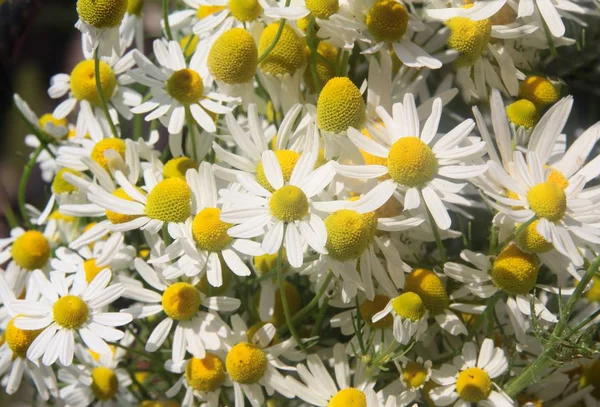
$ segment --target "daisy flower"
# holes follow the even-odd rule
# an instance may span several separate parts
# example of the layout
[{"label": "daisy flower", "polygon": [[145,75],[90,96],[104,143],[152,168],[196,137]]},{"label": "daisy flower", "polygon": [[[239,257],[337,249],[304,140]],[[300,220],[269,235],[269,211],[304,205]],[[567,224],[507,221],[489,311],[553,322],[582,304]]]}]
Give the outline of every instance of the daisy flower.
[{"label": "daisy flower", "polygon": [[144,38],[143,13],[142,15],[144,0],[128,0],[127,9],[120,27],[120,35],[123,41],[123,48],[126,49],[130,47],[135,43],[135,48],[144,53]]},{"label": "daisy flower", "polygon": [[158,118],[167,127],[170,134],[181,133],[187,117],[189,121],[198,125],[207,132],[212,133],[216,131],[215,122],[211,114],[223,114],[228,112],[232,109],[220,103],[225,102],[231,102],[235,99],[218,93],[210,91],[210,83],[206,82],[209,75],[206,67],[201,65],[202,54],[196,50],[188,65],[180,46],[175,40],[166,44],[159,39],[154,41],[154,52],[160,67],[154,64],[138,50],[133,50],[133,56],[138,68],[130,71],[129,75],[136,81],[151,88],[152,98],[133,109],[132,113],[141,114],[151,112],[144,118],[147,122]]},{"label": "daisy flower", "polygon": [[394,337],[399,344],[406,345],[412,340],[417,341],[422,333],[427,329],[427,324],[428,314],[423,301],[419,295],[413,292],[406,292],[390,300],[383,310],[373,315],[372,322],[376,323],[392,313],[393,319],[393,331]]},{"label": "daisy flower", "polygon": [[104,307],[119,298],[126,288],[120,283],[109,285],[112,276],[110,270],[104,269],[88,284],[80,274],[69,288],[64,273],[54,271],[50,273],[51,282],[40,270],[33,271],[33,278],[42,297],[40,301],[22,300],[15,300],[10,306],[20,315],[14,321],[15,327],[26,330],[41,330],[27,351],[27,359],[34,361],[40,359],[44,365],[51,366],[58,358],[63,366],[72,364],[74,349],[75,333],[79,334],[84,343],[91,349],[100,354],[111,351],[105,341],[117,341],[123,337],[123,332],[111,327],[126,325],[132,320],[131,315],[126,313],[104,312]]},{"label": "daisy flower", "polygon": [[481,156],[485,151],[485,142],[475,141],[468,145],[461,145],[474,128],[474,122],[468,118],[448,133],[440,137],[434,142],[441,115],[442,103],[440,99],[434,100],[432,112],[421,130],[414,99],[411,94],[406,94],[403,103],[393,104],[393,118],[381,107],[376,110],[386,127],[380,133],[373,129],[372,139],[365,136],[355,129],[349,128],[348,137],[357,147],[376,157],[386,159],[385,165],[378,164],[368,165],[335,165],[338,174],[352,178],[369,179],[385,176],[391,177],[377,186],[379,194],[378,202],[384,203],[397,191],[404,194],[404,210],[418,209],[424,204],[441,230],[448,230],[451,225],[451,220],[444,202],[463,202],[458,193],[467,184],[456,184],[445,179],[457,180],[469,179],[483,174],[487,169],[486,165],[467,165],[471,159]]},{"label": "daisy flower", "polygon": [[224,190],[220,192],[224,199],[233,203],[244,202],[221,212],[221,220],[237,225],[228,230],[229,236],[241,238],[250,238],[264,235],[261,246],[265,253],[270,254],[278,252],[283,244],[288,261],[292,267],[299,268],[303,263],[305,242],[318,253],[324,253],[327,238],[325,226],[322,219],[315,212],[312,203],[316,195],[322,191],[332,180],[335,171],[331,163],[325,164],[313,171],[317,157],[316,153],[311,152],[303,154],[298,160],[291,174],[289,182],[285,181],[280,163],[273,151],[268,150],[262,153],[262,161],[265,177],[271,192],[260,185],[256,178],[246,173],[237,173],[238,182],[249,192],[235,192],[231,190]]},{"label": "daisy flower", "polygon": [[121,48],[121,43],[119,27],[128,8],[128,0],[102,0],[98,1],[90,0],[77,0],[77,6],[78,20],[74,26],[83,33],[82,43],[87,53],[92,54],[97,48],[100,56],[110,56],[114,53],[120,54]]},{"label": "daisy flower", "polygon": [[407,405],[418,397],[418,395],[424,391],[426,385],[430,382],[432,374],[432,363],[430,360],[424,361],[421,357],[417,357],[416,361],[405,360],[400,363],[396,362],[395,364],[400,374],[398,382],[403,389],[397,397],[398,401],[405,405]]},{"label": "daisy flower", "polygon": [[437,406],[453,405],[463,407],[475,403],[479,406],[492,405],[502,407],[509,407],[514,405],[507,395],[492,380],[504,374],[508,368],[508,362],[502,349],[494,347],[494,341],[486,337],[482,342],[478,357],[476,345],[471,342],[466,342],[463,346],[461,355],[454,358],[453,364],[443,364],[439,370],[434,369],[432,373],[432,380],[440,385],[429,392],[429,396]]}]

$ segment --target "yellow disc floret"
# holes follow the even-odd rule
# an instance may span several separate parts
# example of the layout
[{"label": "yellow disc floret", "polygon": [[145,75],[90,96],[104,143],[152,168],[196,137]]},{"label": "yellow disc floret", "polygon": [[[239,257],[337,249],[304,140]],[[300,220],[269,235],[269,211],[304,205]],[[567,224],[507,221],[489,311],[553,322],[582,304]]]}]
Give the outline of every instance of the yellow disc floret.
[{"label": "yellow disc floret", "polygon": [[187,320],[195,316],[200,308],[201,302],[201,295],[197,288],[190,284],[185,282],[179,282],[171,285],[163,292],[162,299],[162,307],[166,314],[171,318],[178,321]]},{"label": "yellow disc floret", "polygon": [[430,147],[417,137],[402,137],[395,142],[390,149],[387,160],[388,171],[393,180],[402,185],[409,187],[415,187],[422,186],[433,179],[438,170],[438,161]]},{"label": "yellow disc floret", "polygon": [[92,379],[91,389],[95,397],[100,400],[109,400],[115,397],[119,386],[117,375],[112,369],[100,366],[92,369],[91,375]]},{"label": "yellow disc floret", "polygon": [[143,9],[144,0],[128,0],[127,13],[133,15],[139,16],[141,15],[142,7]]},{"label": "yellow disc floret", "polygon": [[224,364],[218,356],[207,351],[204,358],[200,359],[193,356],[188,363],[185,370],[185,377],[189,386],[193,388],[194,390],[202,392],[209,392],[217,390],[222,385],[225,380],[225,373]]},{"label": "yellow disc floret", "polygon": [[[283,178],[285,183],[289,182],[294,169],[297,162],[300,157],[298,153],[292,150],[279,150],[274,152],[282,171]],[[262,161],[259,161],[256,167],[256,178],[258,183],[271,192],[275,191],[268,181],[264,172]]]},{"label": "yellow disc floret", "polygon": [[345,77],[335,77],[328,81],[321,91],[317,103],[317,122],[320,129],[324,131],[337,134],[346,132],[350,126],[362,130],[366,120],[366,114],[365,105],[361,94],[359,90],[349,78]]},{"label": "yellow disc floret", "polygon": [[564,190],[569,186],[569,182],[568,180],[562,172],[554,168],[551,168],[550,174],[548,176],[547,181],[551,182],[555,184]]},{"label": "yellow disc floret", "polygon": [[372,317],[377,313],[383,310],[389,301],[391,299],[387,296],[378,294],[371,300],[366,299],[360,304],[359,308],[361,319],[372,327],[376,329],[382,329],[386,328],[391,327],[393,323],[393,319],[392,315],[387,315],[383,318],[376,322],[372,322]]},{"label": "yellow disc floret", "polygon": [[72,295],[67,295],[58,299],[53,306],[53,319],[57,324],[66,329],[75,329],[79,328],[86,323],[89,317],[89,308],[86,302],[81,299],[80,297]]},{"label": "yellow disc floret", "polygon": [[200,211],[194,218],[192,225],[192,235],[197,246],[202,250],[213,252],[219,252],[225,248],[233,239],[228,235],[227,231],[233,225],[223,222],[220,218],[221,209],[217,208],[207,207]]},{"label": "yellow disc floret", "polygon": [[395,0],[379,0],[372,5],[368,11],[365,22],[371,34],[376,41],[393,42],[398,41],[402,38],[406,31],[408,24],[409,17],[406,9],[402,4]]},{"label": "yellow disc floret", "polygon": [[194,169],[198,168],[198,164],[193,160],[187,157],[184,156],[180,157],[173,158],[165,163],[163,170],[163,174],[164,178],[171,178],[175,177],[185,179],[186,174],[188,169]]},{"label": "yellow disc floret", "polygon": [[523,252],[515,245],[510,245],[503,250],[494,261],[490,273],[493,283],[502,290],[511,294],[527,294],[532,290],[536,282],[539,266],[539,260],[537,255]]},{"label": "yellow disc floret", "polygon": [[[258,256],[253,257],[253,264],[254,268],[258,275],[262,275],[274,270],[277,265],[278,257],[278,252],[273,254],[266,254]],[[286,270],[287,265],[288,267],[285,248],[282,248],[283,254],[282,258],[283,264],[283,269]]]},{"label": "yellow disc floret", "polygon": [[128,7],[128,0],[77,0],[77,12],[80,18],[88,24],[99,29],[117,27],[121,22]]},{"label": "yellow disc floret", "polygon": [[258,58],[258,52],[257,47],[251,34],[243,28],[234,28],[223,33],[214,43],[208,55],[207,65],[209,70],[213,77],[219,81],[229,84],[237,84],[250,81],[254,76],[256,71]]},{"label": "yellow disc floret", "polygon": [[[199,37],[193,34],[187,34],[189,35],[182,36],[179,40],[179,44],[183,51],[186,58],[191,58],[195,52],[200,39]],[[202,8],[202,6],[198,9]]]},{"label": "yellow disc floret", "polygon": [[[382,165],[387,166],[387,158],[385,158],[373,155],[361,149],[359,149],[362,156],[366,165]],[[365,127],[361,132],[364,135],[369,139],[373,139],[372,135],[369,133],[368,128]],[[387,174],[380,178],[385,179],[390,178]]]},{"label": "yellow disc floret", "polygon": [[460,398],[469,402],[475,403],[487,399],[492,391],[492,382],[488,374],[483,370],[481,368],[473,367],[460,372],[456,382],[456,389]]},{"label": "yellow disc floret", "polygon": [[409,389],[418,389],[422,387],[425,383],[427,379],[427,371],[424,366],[418,363],[412,362],[408,362],[406,366],[402,370],[402,380]]},{"label": "yellow disc floret", "polygon": [[561,220],[566,213],[567,205],[567,201],[565,193],[561,187],[550,181],[547,181],[536,185],[529,189],[527,193],[527,200],[532,211],[540,218],[545,218],[553,222]]},{"label": "yellow disc floret", "polygon": [[111,267],[104,265],[106,266],[98,266],[95,257],[84,261],[83,266],[87,283],[89,283],[103,270]]},{"label": "yellow disc floret", "polygon": [[77,191],[77,187],[72,185],[64,179],[64,174],[67,173],[73,174],[75,176],[80,177],[82,176],[81,172],[67,168],[61,168],[57,173],[54,178],[51,187],[53,194],[60,194],[71,193]]},{"label": "yellow disc floret", "polygon": [[[283,75],[287,74],[291,75],[299,69],[303,65],[305,60],[304,53],[304,47],[300,38],[293,28],[286,24],[277,43],[259,65],[260,69],[265,73],[272,75]],[[261,34],[258,47],[258,54],[261,55],[269,48],[276,36],[279,28],[280,23],[276,22],[268,25]]]},{"label": "yellow disc floret", "polygon": [[449,297],[442,281],[433,271],[425,269],[414,269],[408,276],[405,283],[405,291],[410,292],[414,292],[420,296],[427,310],[434,315],[443,311],[449,304]]},{"label": "yellow disc floret", "polygon": [[179,178],[168,178],[158,183],[148,195],[145,212],[148,217],[166,222],[173,222],[177,223],[184,222],[190,215],[190,206],[191,192],[187,183],[183,180]]},{"label": "yellow disc floret", "polygon": [[[85,60],[78,63],[71,72],[70,79],[70,87],[73,97],[79,100],[85,100],[94,105],[100,105],[100,100],[96,86],[96,82],[94,60]],[[117,80],[113,70],[105,61],[100,61],[99,67],[101,88],[105,100],[109,100],[112,96],[116,86]]]},{"label": "yellow disc floret", "polygon": [[268,366],[268,362],[265,352],[254,345],[246,342],[241,342],[230,349],[226,357],[226,370],[233,381],[243,384],[252,384],[257,383],[263,376]]},{"label": "yellow disc floret", "polygon": [[125,156],[126,148],[126,143],[122,139],[114,138],[106,138],[108,139],[103,139],[96,143],[93,148],[90,156],[92,160],[99,164],[103,168],[107,171],[109,170],[108,163],[105,153],[108,150],[113,150],[119,154],[124,160]]},{"label": "yellow disc floret", "polygon": [[592,280],[592,286],[584,295],[587,300],[591,302],[600,302],[600,276],[596,275],[595,275]]},{"label": "yellow disc floret", "polygon": [[528,129],[532,128],[539,121],[539,114],[535,105],[527,99],[520,99],[506,107],[507,118],[516,126],[519,126]]},{"label": "yellow disc floret", "polygon": [[10,350],[17,356],[23,358],[26,356],[27,351],[32,343],[43,330],[44,329],[36,330],[23,330],[14,326],[14,317],[9,322],[4,333],[4,339]]},{"label": "yellow disc floret", "polygon": [[456,66],[461,67],[473,65],[486,49],[490,39],[492,23],[489,19],[474,21],[466,17],[453,17],[445,23],[451,30],[451,34],[448,40],[448,46],[454,50],[458,51],[459,55],[455,62]]},{"label": "yellow disc floret", "polygon": [[536,220],[530,224],[519,234],[518,239],[518,243],[521,248],[525,251],[531,253],[544,253],[550,251],[553,247],[552,243],[548,242],[544,237],[537,232],[537,226],[540,221]]},{"label": "yellow disc floret", "polygon": [[560,95],[558,90],[553,83],[544,77],[536,76],[528,76],[521,84],[519,91],[519,97],[526,99],[532,102],[540,109],[542,109],[549,105],[554,103],[559,99]]},{"label": "yellow disc floret", "polygon": [[196,103],[203,97],[204,91],[204,87],[202,79],[198,73],[191,69],[185,68],[174,72],[169,78],[166,83],[166,89],[170,96],[181,103],[185,105]]},{"label": "yellow disc floret", "polygon": [[32,231],[27,231],[17,238],[12,244],[11,253],[13,259],[18,266],[26,270],[33,270],[41,268],[46,264],[50,256],[50,246],[48,241],[44,235],[38,231],[30,230]]},{"label": "yellow disc floret", "polygon": [[366,217],[353,210],[343,209],[332,213],[324,221],[327,232],[327,238],[326,247],[331,257],[336,260],[343,261],[358,258],[368,246],[374,234],[374,230],[373,223]]},{"label": "yellow disc floret", "polygon": [[[130,215],[122,214],[108,210],[105,210],[106,217],[111,223],[115,224],[119,224],[128,222],[136,219],[140,215]],[[112,195],[125,200],[130,201],[134,201],[134,199],[129,196],[122,188],[118,188],[112,192]],[[139,192],[143,192],[142,190],[138,188]]]},{"label": "yellow disc floret", "polygon": [[406,292],[392,300],[392,306],[395,313],[402,318],[411,320],[413,322],[421,320],[426,313],[426,309],[423,301],[419,295],[413,292]]},{"label": "yellow disc floret", "polygon": [[350,387],[350,388],[343,389],[336,393],[328,402],[327,407],[367,407],[367,401],[366,396],[364,392],[358,389]]},{"label": "yellow disc floret", "polygon": [[339,7],[339,0],[306,0],[306,8],[317,18],[323,19],[327,19],[338,11]]},{"label": "yellow disc floret", "polygon": [[285,185],[276,191],[271,197],[269,201],[269,207],[273,216],[282,221],[289,222],[300,220],[308,214],[309,205],[308,200],[304,192],[299,187],[292,185]]},{"label": "yellow disc floret", "polygon": [[68,123],[67,119],[66,118],[58,119],[54,118],[54,116],[50,113],[46,113],[41,116],[38,121],[39,125],[42,129],[47,130],[46,126],[50,123],[56,127],[67,127]]},{"label": "yellow disc floret", "polygon": [[214,14],[225,9],[226,8],[225,6],[207,5],[200,5],[197,10],[196,15],[196,17],[200,20],[204,18]]},{"label": "yellow disc floret", "polygon": [[228,5],[230,11],[234,18],[242,22],[251,22],[255,20],[262,14],[263,10],[258,0],[229,0]]}]

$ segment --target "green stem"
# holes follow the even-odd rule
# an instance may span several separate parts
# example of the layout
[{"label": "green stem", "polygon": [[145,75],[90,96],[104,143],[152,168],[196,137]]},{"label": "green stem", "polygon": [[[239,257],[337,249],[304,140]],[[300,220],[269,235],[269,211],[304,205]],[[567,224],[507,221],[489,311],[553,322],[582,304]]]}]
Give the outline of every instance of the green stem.
[{"label": "green stem", "polygon": [[100,103],[102,109],[107,120],[114,137],[119,137],[119,134],[114,123],[113,122],[109,112],[104,93],[101,85],[100,66],[99,48],[96,48],[94,53],[95,63],[94,62],[95,70],[95,79],[96,89]]},{"label": "green stem", "polygon": [[513,233],[499,244],[498,244],[493,252],[493,254],[497,254],[502,251],[506,245],[510,243],[515,239],[520,236],[520,235],[530,224],[534,222],[537,218],[535,216],[530,219],[524,223],[523,223],[517,227]]},{"label": "green stem", "polygon": [[326,297],[323,302],[322,306],[319,310],[318,314],[312,329],[311,332],[311,337],[317,336],[320,329],[328,307],[329,298]]},{"label": "green stem", "polygon": [[434,218],[431,212],[425,203],[425,199],[421,190],[419,190],[419,193],[421,201],[425,207],[428,216],[435,239],[436,245],[440,254],[443,265],[447,262],[447,255],[446,250],[441,239],[440,233]]},{"label": "green stem", "polygon": [[27,227],[31,227],[31,223],[28,215],[26,209],[26,190],[28,183],[29,178],[31,174],[33,168],[38,157],[45,147],[46,143],[41,143],[34,151],[30,157],[29,160],[24,168],[24,170],[20,180],[18,191],[18,201],[21,215]]},{"label": "green stem", "polygon": [[193,120],[189,106],[186,106],[186,120],[188,128],[188,135],[191,139],[192,151],[191,157],[194,161],[198,162],[196,145],[196,141],[194,127],[194,120]]},{"label": "green stem", "polygon": [[269,53],[273,50],[280,38],[282,34],[286,21],[286,20],[282,18],[275,37],[271,43],[264,51],[259,57],[258,60],[257,65],[261,65],[260,64]]},{"label": "green stem", "polygon": [[310,51],[310,55],[309,60],[311,73],[315,87],[315,92],[319,95],[322,85],[320,79],[317,72],[316,59],[318,47],[318,39],[317,39],[314,31],[315,21],[315,17],[311,16],[309,24],[307,30],[307,34],[308,44]]},{"label": "green stem", "polygon": [[169,13],[168,6],[168,0],[162,0],[162,6],[163,18],[165,29],[166,38],[170,41],[174,40],[173,39],[173,38],[168,18]]},{"label": "green stem", "polygon": [[140,115],[135,115],[134,120],[134,127],[133,140],[138,140],[142,137],[143,125],[143,117],[140,113]]}]

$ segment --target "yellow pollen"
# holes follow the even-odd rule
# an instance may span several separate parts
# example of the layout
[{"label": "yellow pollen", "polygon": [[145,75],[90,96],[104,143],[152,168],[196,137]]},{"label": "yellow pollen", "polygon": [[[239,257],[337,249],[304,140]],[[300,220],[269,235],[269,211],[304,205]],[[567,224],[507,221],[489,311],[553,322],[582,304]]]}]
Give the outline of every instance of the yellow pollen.
[{"label": "yellow pollen", "polygon": [[108,150],[113,150],[119,154],[124,160],[125,157],[126,145],[124,141],[120,139],[116,138],[106,138],[96,143],[93,148],[90,156],[92,160],[99,164],[104,170],[109,171],[108,161],[104,153]]},{"label": "yellow pollen", "polygon": [[197,246],[202,250],[213,252],[221,252],[233,239],[228,235],[227,231],[233,225],[221,221],[220,217],[221,209],[212,208],[205,208],[198,213],[195,217],[192,224],[192,235]]},{"label": "yellow pollen", "polygon": [[433,271],[425,269],[414,269],[408,276],[405,283],[405,291],[410,292],[414,292],[420,296],[427,310],[434,315],[440,313],[449,306],[449,297],[442,281]]},{"label": "yellow pollen", "polygon": [[231,348],[226,357],[226,370],[233,381],[243,384],[252,384],[256,383],[263,377],[268,365],[268,361],[264,351],[251,343],[241,342]]},{"label": "yellow pollen", "polygon": [[437,159],[429,146],[422,141],[417,137],[402,137],[395,142],[390,149],[387,160],[388,171],[393,180],[402,185],[409,187],[414,187],[423,186],[434,178],[438,170],[438,164]]},{"label": "yellow pollen", "polygon": [[394,0],[379,0],[373,4],[367,12],[366,23],[370,33],[377,42],[393,42],[398,41],[402,38],[406,31],[408,24],[409,17],[406,8],[400,3]]},{"label": "yellow pollen", "polygon": [[546,181],[531,187],[527,194],[527,200],[532,211],[540,218],[545,218],[553,222],[561,220],[565,214],[567,207],[567,201],[565,193],[561,187],[550,181]]},{"label": "yellow pollen", "polygon": [[532,102],[540,109],[542,109],[549,105],[554,103],[559,99],[560,95],[558,90],[553,83],[544,77],[536,76],[528,76],[521,84],[519,91],[519,97],[526,99]]},{"label": "yellow pollen", "polygon": [[204,358],[200,359],[193,357],[188,363],[185,370],[185,375],[188,385],[197,391],[204,392],[209,392],[217,390],[222,385],[226,378],[225,373],[224,364],[218,356],[212,353],[207,352]]},{"label": "yellow pollen", "polygon": [[273,216],[282,221],[289,222],[300,220],[308,214],[309,205],[307,197],[301,189],[293,185],[285,185],[273,193],[269,201],[270,210]]},{"label": "yellow pollen", "polygon": [[584,368],[583,373],[580,379],[579,383],[579,387],[582,389],[589,386],[593,386],[594,390],[590,393],[595,399],[600,399],[600,360],[595,360],[586,367]]},{"label": "yellow pollen", "polygon": [[140,16],[143,8],[144,0],[128,0],[127,12],[128,14],[133,15]]},{"label": "yellow pollen", "polygon": [[68,123],[67,119],[65,118],[61,119],[57,119],[50,113],[46,113],[41,116],[38,121],[39,125],[42,129],[47,130],[46,127],[47,124],[50,123],[57,127],[67,127]]},{"label": "yellow pollen", "polygon": [[[179,41],[179,44],[183,51],[186,58],[191,58],[195,51],[199,41],[199,37],[193,34],[187,34],[189,35],[182,36]],[[203,6],[199,7],[202,8]]]},{"label": "yellow pollen", "polygon": [[515,245],[510,245],[501,252],[495,260],[490,271],[490,275],[494,284],[500,289],[511,294],[527,294],[532,290],[536,282],[539,266],[539,260],[537,255],[523,252]]},{"label": "yellow pollen", "polygon": [[91,375],[92,379],[91,389],[95,397],[100,400],[109,400],[115,397],[118,390],[119,385],[117,376],[112,369],[105,367],[97,367],[92,369]]},{"label": "yellow pollen", "polygon": [[408,319],[414,322],[421,320],[425,314],[426,310],[424,303],[420,296],[413,292],[406,292],[393,299],[392,305],[393,309],[397,315],[404,319]]},{"label": "yellow pollen", "polygon": [[533,103],[528,100],[524,99],[520,99],[506,107],[506,111],[508,119],[515,125],[529,129],[535,126],[539,119],[539,115],[536,107]]},{"label": "yellow pollen", "polygon": [[9,322],[3,337],[9,348],[17,357],[24,358],[29,347],[37,337],[44,329],[36,330],[23,330],[14,326],[14,317]]},{"label": "yellow pollen", "polygon": [[47,262],[50,256],[50,246],[48,241],[44,235],[38,231],[31,230],[24,233],[15,240],[12,245],[11,252],[12,257],[18,266],[26,270],[33,270],[42,268]]},{"label": "yellow pollen", "polygon": [[183,156],[181,157],[177,157],[170,160],[165,164],[163,170],[163,174],[164,178],[171,178],[175,177],[185,179],[186,174],[187,170],[192,169],[198,168],[198,164],[193,160],[187,157]]},{"label": "yellow pollen", "polygon": [[234,18],[242,22],[251,22],[257,19],[262,14],[263,10],[258,0],[229,0],[228,5],[230,11]]},{"label": "yellow pollen", "polygon": [[[119,224],[128,222],[135,219],[139,217],[139,215],[129,215],[121,214],[109,210],[105,210],[106,216],[109,221],[114,224]],[[112,195],[125,200],[130,201],[134,201],[134,199],[129,196],[122,188],[118,188],[112,192]],[[141,189],[136,187],[140,192],[145,193]]]},{"label": "yellow pollen", "polygon": [[[286,281],[284,282],[284,288],[291,315],[296,314],[302,307],[302,301],[300,293],[294,285]],[[281,298],[281,292],[278,288],[275,296],[273,316],[272,316],[270,321],[275,327],[279,327],[285,323],[285,318]]]},{"label": "yellow pollen", "polygon": [[[286,24],[279,39],[274,47],[259,65],[260,69],[265,73],[271,75],[291,75],[299,69],[305,63],[304,49],[304,45],[295,30]],[[272,43],[275,38],[279,28],[279,22],[275,22],[270,24],[265,28],[260,37],[258,47],[258,54],[262,55],[265,51]]]},{"label": "yellow pollen", "polygon": [[196,17],[200,20],[211,15],[216,13],[226,8],[225,6],[205,5],[200,5],[198,8],[196,13]]},{"label": "yellow pollen", "polygon": [[[282,171],[284,182],[285,183],[289,182],[294,169],[297,162],[300,157],[298,153],[292,150],[279,150],[274,152]],[[269,183],[264,172],[262,161],[259,161],[256,167],[256,178],[258,183],[270,192],[274,192],[274,188]]]},{"label": "yellow pollen", "polygon": [[384,295],[376,294],[372,301],[367,299],[362,302],[359,307],[360,315],[362,320],[368,324],[373,328],[378,329],[382,329],[387,328],[392,326],[393,322],[393,315],[388,315],[376,322],[372,322],[372,317],[377,313],[383,310],[387,304],[389,302],[390,298]]},{"label": "yellow pollen", "polygon": [[204,94],[204,87],[202,79],[198,73],[191,69],[185,68],[174,72],[166,82],[166,89],[170,96],[184,105],[187,105],[195,103],[201,100]]},{"label": "yellow pollen", "polygon": [[316,18],[323,19],[327,19],[338,11],[339,7],[339,0],[306,0],[306,7]]},{"label": "yellow pollen", "polygon": [[67,295],[58,299],[53,306],[53,318],[56,323],[62,327],[68,329],[77,329],[87,322],[89,315],[89,307],[80,297],[72,295]]},{"label": "yellow pollen", "polygon": [[554,168],[551,168],[551,172],[548,176],[547,180],[555,184],[564,190],[569,186],[569,182],[562,172]]},{"label": "yellow pollen", "polygon": [[595,274],[592,281],[592,285],[591,289],[587,291],[584,295],[587,300],[591,302],[600,302],[600,277],[596,275]]},{"label": "yellow pollen", "polygon": [[91,283],[96,276],[104,269],[111,268],[108,266],[101,266],[101,267],[96,264],[96,259],[92,258],[84,261],[83,265],[86,279],[87,283]]},{"label": "yellow pollen", "polygon": [[327,407],[367,407],[367,401],[366,396],[364,392],[358,389],[350,387],[339,391],[328,401]]},{"label": "yellow pollen", "polygon": [[189,187],[185,181],[179,178],[168,178],[158,183],[148,195],[145,210],[145,212],[148,217],[166,222],[180,223],[185,221],[190,217],[191,192]]},{"label": "yellow pollen", "polygon": [[[326,84],[335,74],[333,67],[336,63],[338,51],[334,45],[325,41],[320,41],[317,47],[317,55],[315,59],[315,66],[317,75],[321,84]],[[307,68],[304,73],[303,79],[306,84],[312,93],[316,92],[316,88],[311,70]],[[305,46],[306,63],[310,65],[311,52],[310,47]]]},{"label": "yellow pollen", "polygon": [[251,34],[243,28],[234,28],[223,33],[214,43],[208,55],[207,65],[210,72],[216,80],[229,84],[235,84],[244,83],[252,80],[256,72],[258,57],[258,52],[257,47]]},{"label": "yellow pollen", "polygon": [[368,246],[374,234],[376,224],[374,225],[370,218],[364,216],[353,210],[343,209],[330,214],[324,221],[328,235],[326,245],[330,256],[335,260],[342,261],[358,258]]},{"label": "yellow pollen", "polygon": [[456,387],[459,397],[469,402],[477,403],[488,398],[492,389],[492,382],[488,374],[483,370],[481,368],[473,367],[460,372],[456,382]]},{"label": "yellow pollen", "polygon": [[317,103],[317,122],[320,129],[327,132],[338,134],[346,132],[350,126],[360,130],[363,128],[366,120],[366,113],[364,101],[359,90],[349,78],[345,77],[334,77],[326,83],[319,95]]},{"label": "yellow pollen", "polygon": [[406,366],[402,370],[402,379],[403,381],[409,389],[417,389],[422,387],[425,383],[427,379],[427,370],[420,364],[413,362],[408,362]]},{"label": "yellow pollen", "polygon": [[121,22],[128,7],[128,0],[77,0],[77,12],[80,18],[88,24],[99,29],[117,27]]},{"label": "yellow pollen", "polygon": [[183,282],[179,282],[171,285],[165,290],[162,296],[162,307],[166,314],[171,318],[178,321],[187,320],[196,315],[200,308],[201,302],[201,298],[200,293],[196,287],[188,283]]},{"label": "yellow pollen", "polygon": [[492,25],[490,20],[486,19],[478,21],[473,21],[466,17],[455,17],[448,20],[445,24],[450,28],[451,32],[448,42],[449,47],[458,51],[459,55],[454,64],[458,67],[472,66],[475,62],[482,54],[486,49],[490,38]]},{"label": "yellow pollen", "polygon": [[[97,91],[96,84],[94,60],[85,60],[78,63],[71,72],[70,79],[70,86],[71,92],[76,99],[81,100],[85,100],[94,105],[100,105],[100,100]],[[116,87],[117,81],[115,74],[111,67],[105,61],[100,61],[99,67],[101,88],[106,101],[110,100]]]},{"label": "yellow pollen", "polygon": [[540,235],[537,231],[538,220],[536,220],[530,224],[522,231],[518,237],[518,243],[521,248],[526,252],[533,253],[543,253],[547,252],[553,248],[552,243],[549,242]]},{"label": "yellow pollen", "polygon": [[73,170],[69,168],[61,168],[57,173],[54,178],[51,187],[53,194],[60,194],[71,193],[77,191],[76,187],[72,185],[64,179],[64,174],[67,173],[73,174],[74,176],[81,177],[82,175],[79,171]]}]

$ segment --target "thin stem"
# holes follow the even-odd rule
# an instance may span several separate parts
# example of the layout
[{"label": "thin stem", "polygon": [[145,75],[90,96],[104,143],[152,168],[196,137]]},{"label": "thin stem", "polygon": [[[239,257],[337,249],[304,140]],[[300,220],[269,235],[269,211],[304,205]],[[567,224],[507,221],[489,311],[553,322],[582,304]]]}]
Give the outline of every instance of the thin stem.
[{"label": "thin stem", "polygon": [[329,298],[326,297],[323,302],[322,306],[319,310],[318,314],[312,329],[311,332],[311,337],[313,337],[317,335],[320,330],[320,329],[328,307]]},{"label": "thin stem", "polygon": [[505,239],[499,244],[498,244],[493,252],[493,254],[497,254],[497,253],[501,252],[504,247],[510,243],[515,239],[532,223],[538,218],[534,216],[530,219],[524,223],[523,223],[517,228],[515,230],[510,236]]},{"label": "thin stem", "polygon": [[316,59],[318,47],[318,39],[317,39],[314,31],[315,21],[315,17],[311,16],[309,24],[307,30],[307,34],[308,44],[310,51],[310,55],[309,59],[310,65],[310,69],[314,84],[316,93],[319,94],[322,86],[320,79],[317,72]]},{"label": "thin stem", "polygon": [[194,161],[198,161],[196,145],[196,141],[194,127],[194,120],[193,120],[189,106],[186,106],[185,111],[186,119],[188,130],[188,138],[189,136],[191,140],[192,152],[191,157]]},{"label": "thin stem", "polygon": [[259,57],[258,60],[257,65],[261,65],[260,64],[269,53],[273,50],[280,38],[282,34],[286,21],[286,20],[282,18],[275,37],[271,43],[264,51]]},{"label": "thin stem", "polygon": [[168,10],[168,0],[162,0],[162,6],[163,18],[165,29],[166,38],[170,41],[174,40],[173,39],[173,38],[168,18],[169,13]]},{"label": "thin stem", "polygon": [[138,140],[142,137],[143,125],[143,117],[140,113],[139,115],[135,115],[134,120],[134,125],[133,140]]},{"label": "thin stem", "polygon": [[565,337],[568,338],[580,330],[586,325],[596,318],[600,313],[600,308],[586,318],[574,327],[570,329],[570,333]]},{"label": "thin stem", "polygon": [[440,233],[434,218],[431,212],[425,203],[425,199],[421,190],[419,190],[419,194],[421,199],[421,201],[424,205],[431,225],[432,231],[434,235],[437,247],[441,257],[442,263],[444,265],[447,261],[447,255],[446,250],[441,239]]},{"label": "thin stem", "polygon": [[31,223],[28,215],[26,209],[26,191],[28,183],[29,178],[32,170],[38,157],[45,147],[45,143],[41,143],[34,151],[30,157],[29,160],[24,168],[23,174],[22,174],[18,190],[18,200],[21,216],[27,227],[31,227]]},{"label": "thin stem", "polygon": [[96,89],[100,103],[102,109],[112,132],[114,137],[119,137],[119,134],[114,123],[113,122],[108,109],[101,83],[100,70],[100,65],[99,48],[97,47],[94,52],[95,64],[94,62],[95,70],[95,77]]}]

